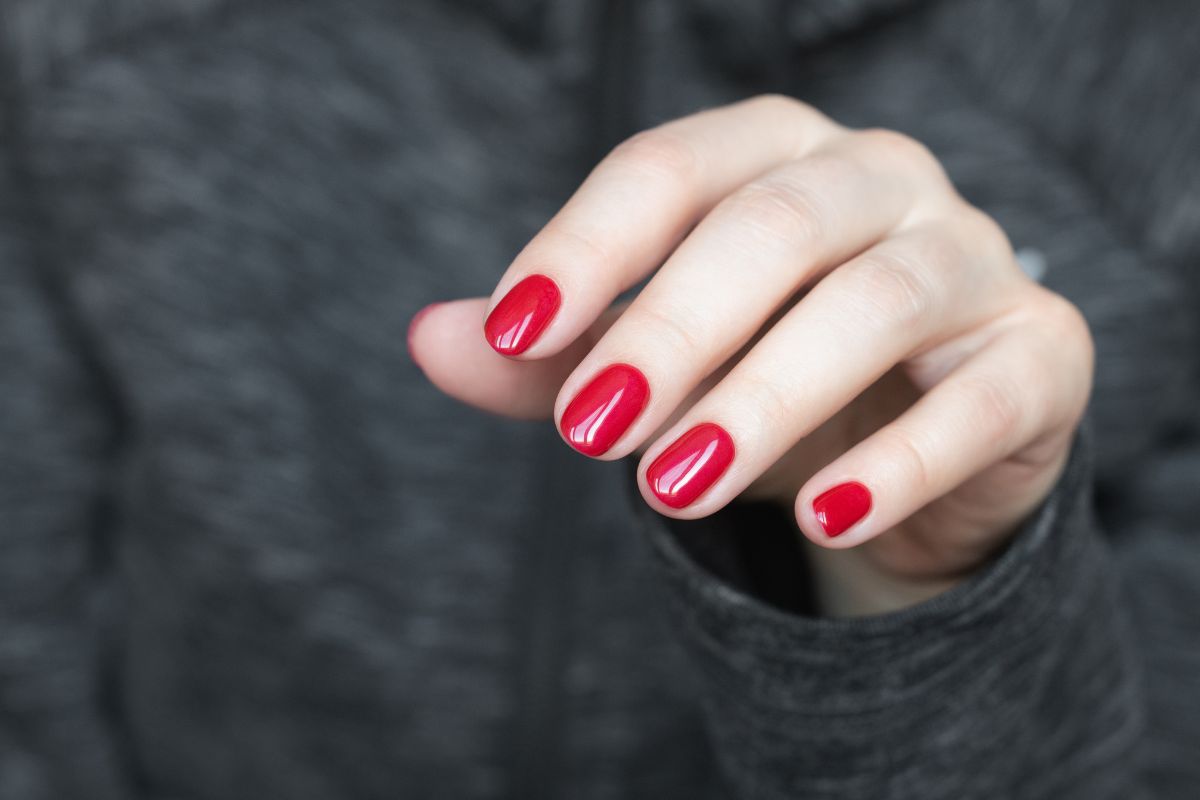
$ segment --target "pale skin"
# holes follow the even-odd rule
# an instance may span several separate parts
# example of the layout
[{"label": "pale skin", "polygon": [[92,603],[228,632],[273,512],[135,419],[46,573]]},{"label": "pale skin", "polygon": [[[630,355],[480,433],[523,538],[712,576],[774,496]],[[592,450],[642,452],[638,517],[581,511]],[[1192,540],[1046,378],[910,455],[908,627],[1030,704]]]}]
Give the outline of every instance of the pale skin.
[{"label": "pale skin", "polygon": [[[1075,306],[1023,275],[1006,237],[994,221],[959,196],[928,149],[899,132],[847,129],[798,100],[765,96],[692,115],[639,134],[615,148],[513,261],[491,297],[441,303],[422,313],[409,338],[413,354],[432,382],[448,395],[499,415],[560,420],[570,401],[607,365],[632,364],[649,384],[649,402],[601,459],[640,454],[638,478],[644,501],[661,514],[679,519],[703,518],[740,497],[779,502],[791,510],[814,567],[822,613],[839,616],[895,611],[941,593],[986,563],[1047,495],[1061,472],[1090,391],[1094,348],[1085,322]],[[647,482],[647,467],[680,436],[702,422],[727,430],[736,450],[730,465],[695,501],[679,509],[663,504]],[[529,275],[547,275],[561,291],[561,306],[539,338],[518,356],[499,356],[481,334],[481,323],[508,291]],[[831,487],[853,481],[870,489],[870,511],[840,535],[829,536],[812,503]],[[618,294],[648,277],[649,281],[628,305],[613,306]]]}]

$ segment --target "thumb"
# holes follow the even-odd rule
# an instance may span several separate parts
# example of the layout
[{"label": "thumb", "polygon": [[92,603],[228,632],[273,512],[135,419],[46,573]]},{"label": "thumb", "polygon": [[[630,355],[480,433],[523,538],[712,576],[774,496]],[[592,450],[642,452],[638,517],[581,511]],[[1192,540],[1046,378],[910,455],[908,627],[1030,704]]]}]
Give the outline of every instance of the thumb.
[{"label": "thumb", "polygon": [[551,416],[558,391],[565,380],[620,312],[612,308],[583,335],[562,351],[545,359],[516,361],[501,356],[489,346],[482,331],[487,298],[472,298],[429,305],[414,316],[409,326],[408,345],[410,356],[432,383],[447,395],[488,412],[521,419],[545,419]]}]

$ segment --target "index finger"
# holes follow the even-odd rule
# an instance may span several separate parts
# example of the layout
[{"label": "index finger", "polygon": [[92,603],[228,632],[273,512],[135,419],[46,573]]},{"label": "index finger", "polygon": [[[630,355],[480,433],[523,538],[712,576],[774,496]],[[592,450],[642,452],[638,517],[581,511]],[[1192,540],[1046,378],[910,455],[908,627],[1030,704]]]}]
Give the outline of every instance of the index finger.
[{"label": "index finger", "polygon": [[510,357],[542,358],[559,352],[590,326],[618,295],[661,264],[690,228],[724,196],[780,163],[808,153],[833,136],[839,127],[825,116],[798,101],[775,96],[762,96],[676,120],[639,134],[619,145],[599,164],[569,200],[520,253],[502,277],[489,303],[484,329],[487,340],[496,351]]}]

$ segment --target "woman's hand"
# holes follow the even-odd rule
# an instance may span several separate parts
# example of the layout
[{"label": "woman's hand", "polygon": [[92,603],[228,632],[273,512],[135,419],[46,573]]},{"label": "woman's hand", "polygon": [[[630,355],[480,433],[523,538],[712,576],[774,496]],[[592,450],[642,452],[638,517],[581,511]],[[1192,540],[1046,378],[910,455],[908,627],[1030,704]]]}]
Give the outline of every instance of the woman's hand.
[{"label": "woman's hand", "polygon": [[[433,306],[414,320],[409,346],[431,380],[450,395],[494,412],[523,417],[553,414],[567,443],[591,457],[610,460],[643,450],[637,478],[646,502],[665,515],[685,519],[706,516],[742,495],[794,504],[796,522],[813,547],[820,591],[828,613],[849,614],[893,610],[937,593],[985,561],[1049,491],[1061,470],[1090,388],[1093,350],[1086,324],[1073,305],[1024,277],[999,226],[957,195],[934,157],[921,145],[898,132],[845,129],[797,100],[766,96],[681,119],[635,136],[615,149],[512,263],[490,301],[467,300]],[[628,307],[611,308],[619,293],[653,275]]]}]

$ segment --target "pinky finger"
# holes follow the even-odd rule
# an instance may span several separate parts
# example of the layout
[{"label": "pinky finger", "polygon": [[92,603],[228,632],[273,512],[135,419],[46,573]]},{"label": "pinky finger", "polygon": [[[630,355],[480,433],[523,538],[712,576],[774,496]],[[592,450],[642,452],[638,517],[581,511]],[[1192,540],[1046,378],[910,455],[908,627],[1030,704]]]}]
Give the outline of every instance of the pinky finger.
[{"label": "pinky finger", "polygon": [[[963,362],[893,422],[887,424],[812,477],[800,491],[796,501],[796,520],[808,539],[824,547],[840,549],[857,546],[897,526],[928,505],[990,467],[1040,442],[1059,443],[1071,432],[1087,398],[1088,372],[1075,376],[1045,357],[1046,343],[1030,339],[1036,335],[1016,329],[1000,336],[984,349]],[[981,506],[1026,512],[1033,508],[1057,476],[1062,448],[1050,446],[1045,464],[1033,457],[1036,467],[1014,480],[988,481],[992,495],[979,497]]]}]

